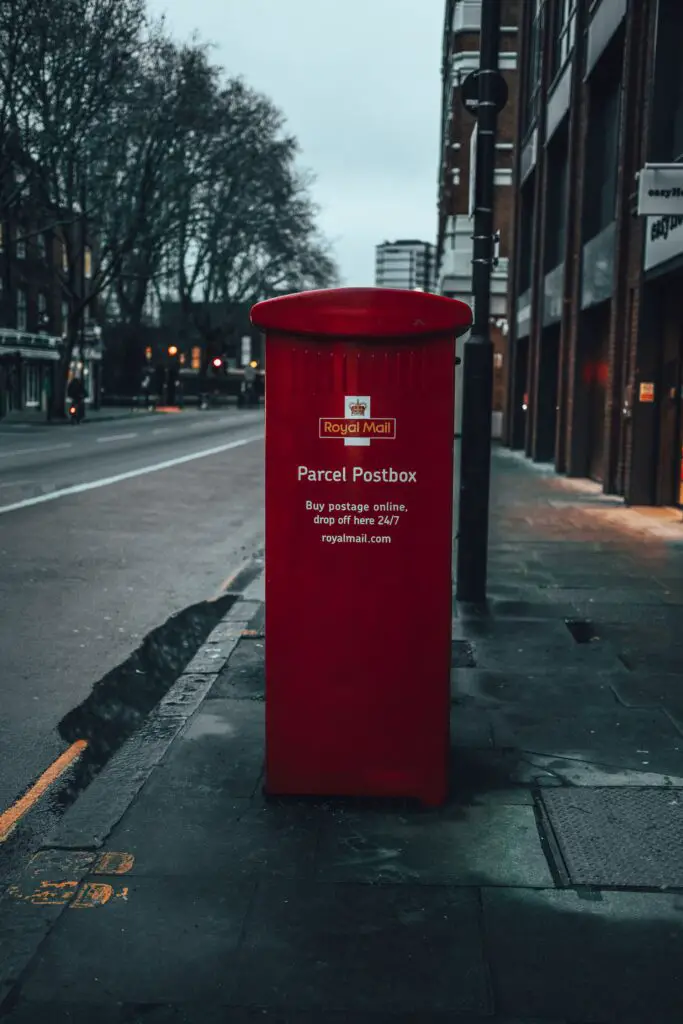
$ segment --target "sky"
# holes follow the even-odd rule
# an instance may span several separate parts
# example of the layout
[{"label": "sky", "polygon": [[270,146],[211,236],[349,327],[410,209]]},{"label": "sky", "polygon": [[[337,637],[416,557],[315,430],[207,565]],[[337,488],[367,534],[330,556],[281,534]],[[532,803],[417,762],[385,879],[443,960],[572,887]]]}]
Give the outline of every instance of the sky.
[{"label": "sky", "polygon": [[333,247],[344,285],[373,286],[375,245],[402,237],[435,241],[437,217],[437,175],[439,156],[441,43],[445,0],[147,0],[151,15],[166,15],[168,27],[176,39],[187,40],[196,32],[200,40],[214,44],[213,58],[230,76],[241,75],[249,85],[269,96],[286,117],[288,130],[298,138],[301,148],[299,163],[317,176],[312,195],[320,208],[319,225]]}]

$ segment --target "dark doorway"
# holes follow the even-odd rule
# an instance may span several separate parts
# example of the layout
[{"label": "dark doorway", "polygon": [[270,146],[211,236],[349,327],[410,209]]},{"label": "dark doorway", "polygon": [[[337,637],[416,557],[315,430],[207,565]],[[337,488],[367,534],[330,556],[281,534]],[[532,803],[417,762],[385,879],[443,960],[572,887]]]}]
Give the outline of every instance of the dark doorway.
[{"label": "dark doorway", "polygon": [[529,337],[517,339],[515,347],[514,377],[512,399],[513,403],[511,449],[523,449],[525,444],[526,427],[528,408],[528,397],[527,392]]},{"label": "dark doorway", "polygon": [[559,324],[544,329],[541,335],[541,342],[539,366],[537,425],[537,433],[535,449],[535,461],[548,462],[555,458],[555,449],[557,414],[560,332]]},{"label": "dark doorway", "polygon": [[679,277],[673,277],[658,294],[658,306],[661,316],[661,375],[658,384],[659,405],[657,503],[661,505],[683,505],[682,457],[683,439],[683,300],[682,295],[683,283]]}]

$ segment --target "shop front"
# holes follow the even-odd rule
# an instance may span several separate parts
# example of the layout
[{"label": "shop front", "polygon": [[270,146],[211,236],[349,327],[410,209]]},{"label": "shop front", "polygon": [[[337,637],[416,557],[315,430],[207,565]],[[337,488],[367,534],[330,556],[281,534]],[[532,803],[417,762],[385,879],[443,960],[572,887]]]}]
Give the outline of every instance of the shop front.
[{"label": "shop front", "polygon": [[59,361],[59,339],[45,335],[35,335],[13,330],[0,331],[0,418],[16,413],[26,412],[48,413],[55,377]]},{"label": "shop front", "polygon": [[[636,385],[635,401],[641,412],[641,424],[644,429],[650,428],[655,476],[652,482],[655,505],[683,505],[683,214],[647,218],[644,260],[646,318],[643,327],[653,357],[648,361],[641,359]],[[645,338],[640,344],[645,348]]]}]

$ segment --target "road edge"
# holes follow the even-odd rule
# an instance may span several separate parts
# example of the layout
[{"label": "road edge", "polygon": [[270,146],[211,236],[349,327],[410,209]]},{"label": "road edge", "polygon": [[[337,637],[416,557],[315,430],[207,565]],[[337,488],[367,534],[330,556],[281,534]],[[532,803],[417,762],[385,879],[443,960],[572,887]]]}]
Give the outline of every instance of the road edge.
[{"label": "road edge", "polygon": [[[233,605],[138,731],[127,740],[67,811],[27,864],[16,883],[0,894],[0,1017],[14,999],[22,976],[86,877],[91,873],[99,852],[188,722],[201,706],[244,633],[260,612],[263,602],[258,595],[258,585],[263,572],[263,561],[257,558],[249,561],[235,574],[234,583],[244,580],[248,569],[258,564],[258,573],[247,573],[252,577]],[[63,883],[59,870],[53,870],[47,882],[43,863],[51,864],[59,851],[68,865],[69,895],[60,903],[31,898],[42,886]]]}]

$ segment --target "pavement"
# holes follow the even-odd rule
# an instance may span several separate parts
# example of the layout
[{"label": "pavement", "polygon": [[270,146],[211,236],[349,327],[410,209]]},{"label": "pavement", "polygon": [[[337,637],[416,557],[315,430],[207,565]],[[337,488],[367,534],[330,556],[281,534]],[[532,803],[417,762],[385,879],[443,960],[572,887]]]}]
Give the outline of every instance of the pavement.
[{"label": "pavement", "polygon": [[157,708],[66,813],[0,902],[0,1013],[14,1024],[41,1022],[239,1022],[392,1024],[475,1024],[679,1024],[683,1018],[683,631],[683,527],[677,514],[656,516],[605,497],[590,483],[563,480],[501,448],[494,452],[488,611],[454,604],[451,795],[445,807],[431,811],[402,802],[337,800],[267,801],[262,794],[265,636],[262,575],[253,578]]},{"label": "pavement", "polygon": [[[263,545],[263,411],[229,410],[137,417],[130,422],[91,422],[61,430],[30,425],[20,430],[0,421],[0,693],[0,817],[69,747],[73,738],[70,718],[103,680],[126,683],[126,671],[142,683],[171,671],[183,654],[188,624],[173,617],[190,614],[211,626],[216,599],[233,573]],[[6,842],[0,841],[0,879],[27,855],[62,812],[64,790],[47,792]],[[167,624],[171,635],[162,634],[165,655],[151,662],[149,636]],[[141,646],[142,662],[132,667],[129,660]]]}]

